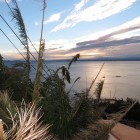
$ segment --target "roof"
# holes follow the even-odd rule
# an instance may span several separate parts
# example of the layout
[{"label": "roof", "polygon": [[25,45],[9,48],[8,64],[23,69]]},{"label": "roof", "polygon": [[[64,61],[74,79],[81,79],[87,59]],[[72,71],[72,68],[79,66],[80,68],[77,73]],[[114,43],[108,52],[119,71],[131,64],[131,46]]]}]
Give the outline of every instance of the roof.
[{"label": "roof", "polygon": [[115,139],[122,140],[140,140],[140,130],[138,130],[134,128],[128,126],[120,123],[119,123],[111,130],[111,134],[115,137],[117,138]]}]

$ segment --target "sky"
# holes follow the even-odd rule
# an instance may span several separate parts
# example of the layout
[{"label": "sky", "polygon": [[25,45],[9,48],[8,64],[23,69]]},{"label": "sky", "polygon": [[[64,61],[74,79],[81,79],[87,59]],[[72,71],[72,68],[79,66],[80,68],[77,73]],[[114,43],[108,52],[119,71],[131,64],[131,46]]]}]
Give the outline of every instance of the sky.
[{"label": "sky", "polygon": [[[119,58],[128,57],[140,57],[140,0],[56,0],[47,0],[47,7],[45,13],[44,28],[43,37],[46,43],[44,55],[44,59],[48,60],[61,59],[68,59],[75,55],[75,54],[80,53],[82,59],[109,58],[115,57]],[[17,0],[19,7],[23,17],[26,28],[27,33],[30,38],[37,49],[38,49],[39,45],[41,25],[42,11],[42,4],[41,0]],[[8,60],[23,59],[22,57],[0,31],[0,52],[4,58]],[[0,13],[9,24],[14,30],[18,34],[18,29],[14,21],[11,16],[10,12],[4,0],[0,0]],[[21,52],[25,55],[25,50],[23,46],[0,18],[0,27],[12,41]],[[32,45],[30,43],[30,50],[37,58],[37,55]],[[12,7],[12,4],[10,0],[7,0],[10,6]]]}]

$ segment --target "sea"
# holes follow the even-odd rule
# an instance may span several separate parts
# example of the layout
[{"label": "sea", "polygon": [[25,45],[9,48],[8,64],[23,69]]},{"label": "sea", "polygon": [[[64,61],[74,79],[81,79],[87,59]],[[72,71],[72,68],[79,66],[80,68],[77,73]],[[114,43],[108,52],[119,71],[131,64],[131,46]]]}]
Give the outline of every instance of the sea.
[{"label": "sea", "polygon": [[[69,90],[73,84],[76,78],[80,77],[80,78],[74,85],[71,91],[73,93],[80,93],[81,91],[85,91],[85,89],[89,88],[93,80],[94,80],[104,62],[104,65],[90,92],[90,95],[94,94],[96,88],[98,83],[102,80],[104,80],[104,84],[102,92],[102,98],[114,98],[125,99],[127,98],[140,99],[140,61],[109,61],[105,62],[101,61],[76,61],[78,62],[72,64],[69,70],[70,71],[71,83],[66,82],[66,90]],[[50,69],[56,70],[57,69],[62,66],[68,67],[69,62],[68,60],[66,61],[45,61],[46,66]],[[33,81],[34,81],[35,75],[35,71],[32,67],[30,76]],[[13,66],[11,65],[18,61],[5,61],[6,66]],[[36,66],[36,62],[32,61],[31,63],[35,68]],[[60,75],[61,77],[61,72]]]}]

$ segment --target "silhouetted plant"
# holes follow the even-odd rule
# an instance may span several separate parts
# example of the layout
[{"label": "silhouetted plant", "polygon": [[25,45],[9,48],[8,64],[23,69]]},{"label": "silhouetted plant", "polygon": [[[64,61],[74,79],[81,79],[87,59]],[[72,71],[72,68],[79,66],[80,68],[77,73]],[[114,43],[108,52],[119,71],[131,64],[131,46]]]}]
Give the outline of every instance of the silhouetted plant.
[{"label": "silhouetted plant", "polygon": [[76,54],[71,60],[68,65],[68,69],[69,69],[72,63],[77,61],[80,57],[80,54]]}]

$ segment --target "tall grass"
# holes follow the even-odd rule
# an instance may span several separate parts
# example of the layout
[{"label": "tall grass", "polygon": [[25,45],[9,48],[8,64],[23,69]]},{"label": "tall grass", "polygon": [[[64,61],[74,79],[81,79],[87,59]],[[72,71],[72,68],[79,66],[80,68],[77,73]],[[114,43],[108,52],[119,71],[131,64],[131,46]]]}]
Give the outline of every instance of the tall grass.
[{"label": "tall grass", "polygon": [[15,22],[16,26],[18,29],[20,38],[22,42],[22,45],[24,45],[26,52],[26,68],[25,83],[26,85],[25,98],[27,98],[28,90],[29,90],[30,74],[30,53],[29,49],[28,38],[27,34],[26,29],[23,18],[22,17],[21,13],[16,0],[13,0],[11,1],[13,5],[12,9],[6,0],[5,1],[6,3],[10,9],[12,17],[12,18]]},{"label": "tall grass", "polygon": [[71,125],[70,121],[71,117],[71,110],[70,101],[68,96],[65,91],[64,86],[65,88],[65,84],[62,78],[61,80],[58,75],[54,74],[47,78],[45,82],[43,83],[43,87],[41,90],[42,95],[42,99],[40,102],[41,107],[42,105],[42,110],[44,113],[44,115],[43,120],[47,123],[52,124],[52,126],[50,128],[50,132],[51,132],[57,137],[64,140],[71,137]]},{"label": "tall grass", "polygon": [[[63,78],[63,76],[65,77],[65,71],[69,72],[70,65],[69,65],[72,62],[73,58],[72,59],[69,64],[68,64],[68,68],[64,67],[64,66],[59,68],[56,72],[48,77],[47,78],[43,84],[41,91],[42,98],[41,99],[40,104],[42,107],[44,114],[44,118],[43,118],[46,123],[53,124],[50,128],[50,132],[52,132],[57,138],[65,140],[69,139],[73,139],[75,134],[81,130],[79,129],[85,128],[89,125],[87,124],[93,123],[101,118],[100,114],[96,108],[95,100],[89,96],[86,91],[79,93],[79,96],[75,95],[75,99],[71,100],[70,90],[67,92],[65,89],[65,82],[69,82],[70,80],[71,79]],[[62,79],[61,77],[58,73],[61,69],[62,71]],[[101,88],[100,93],[102,89],[103,88]]]}]

